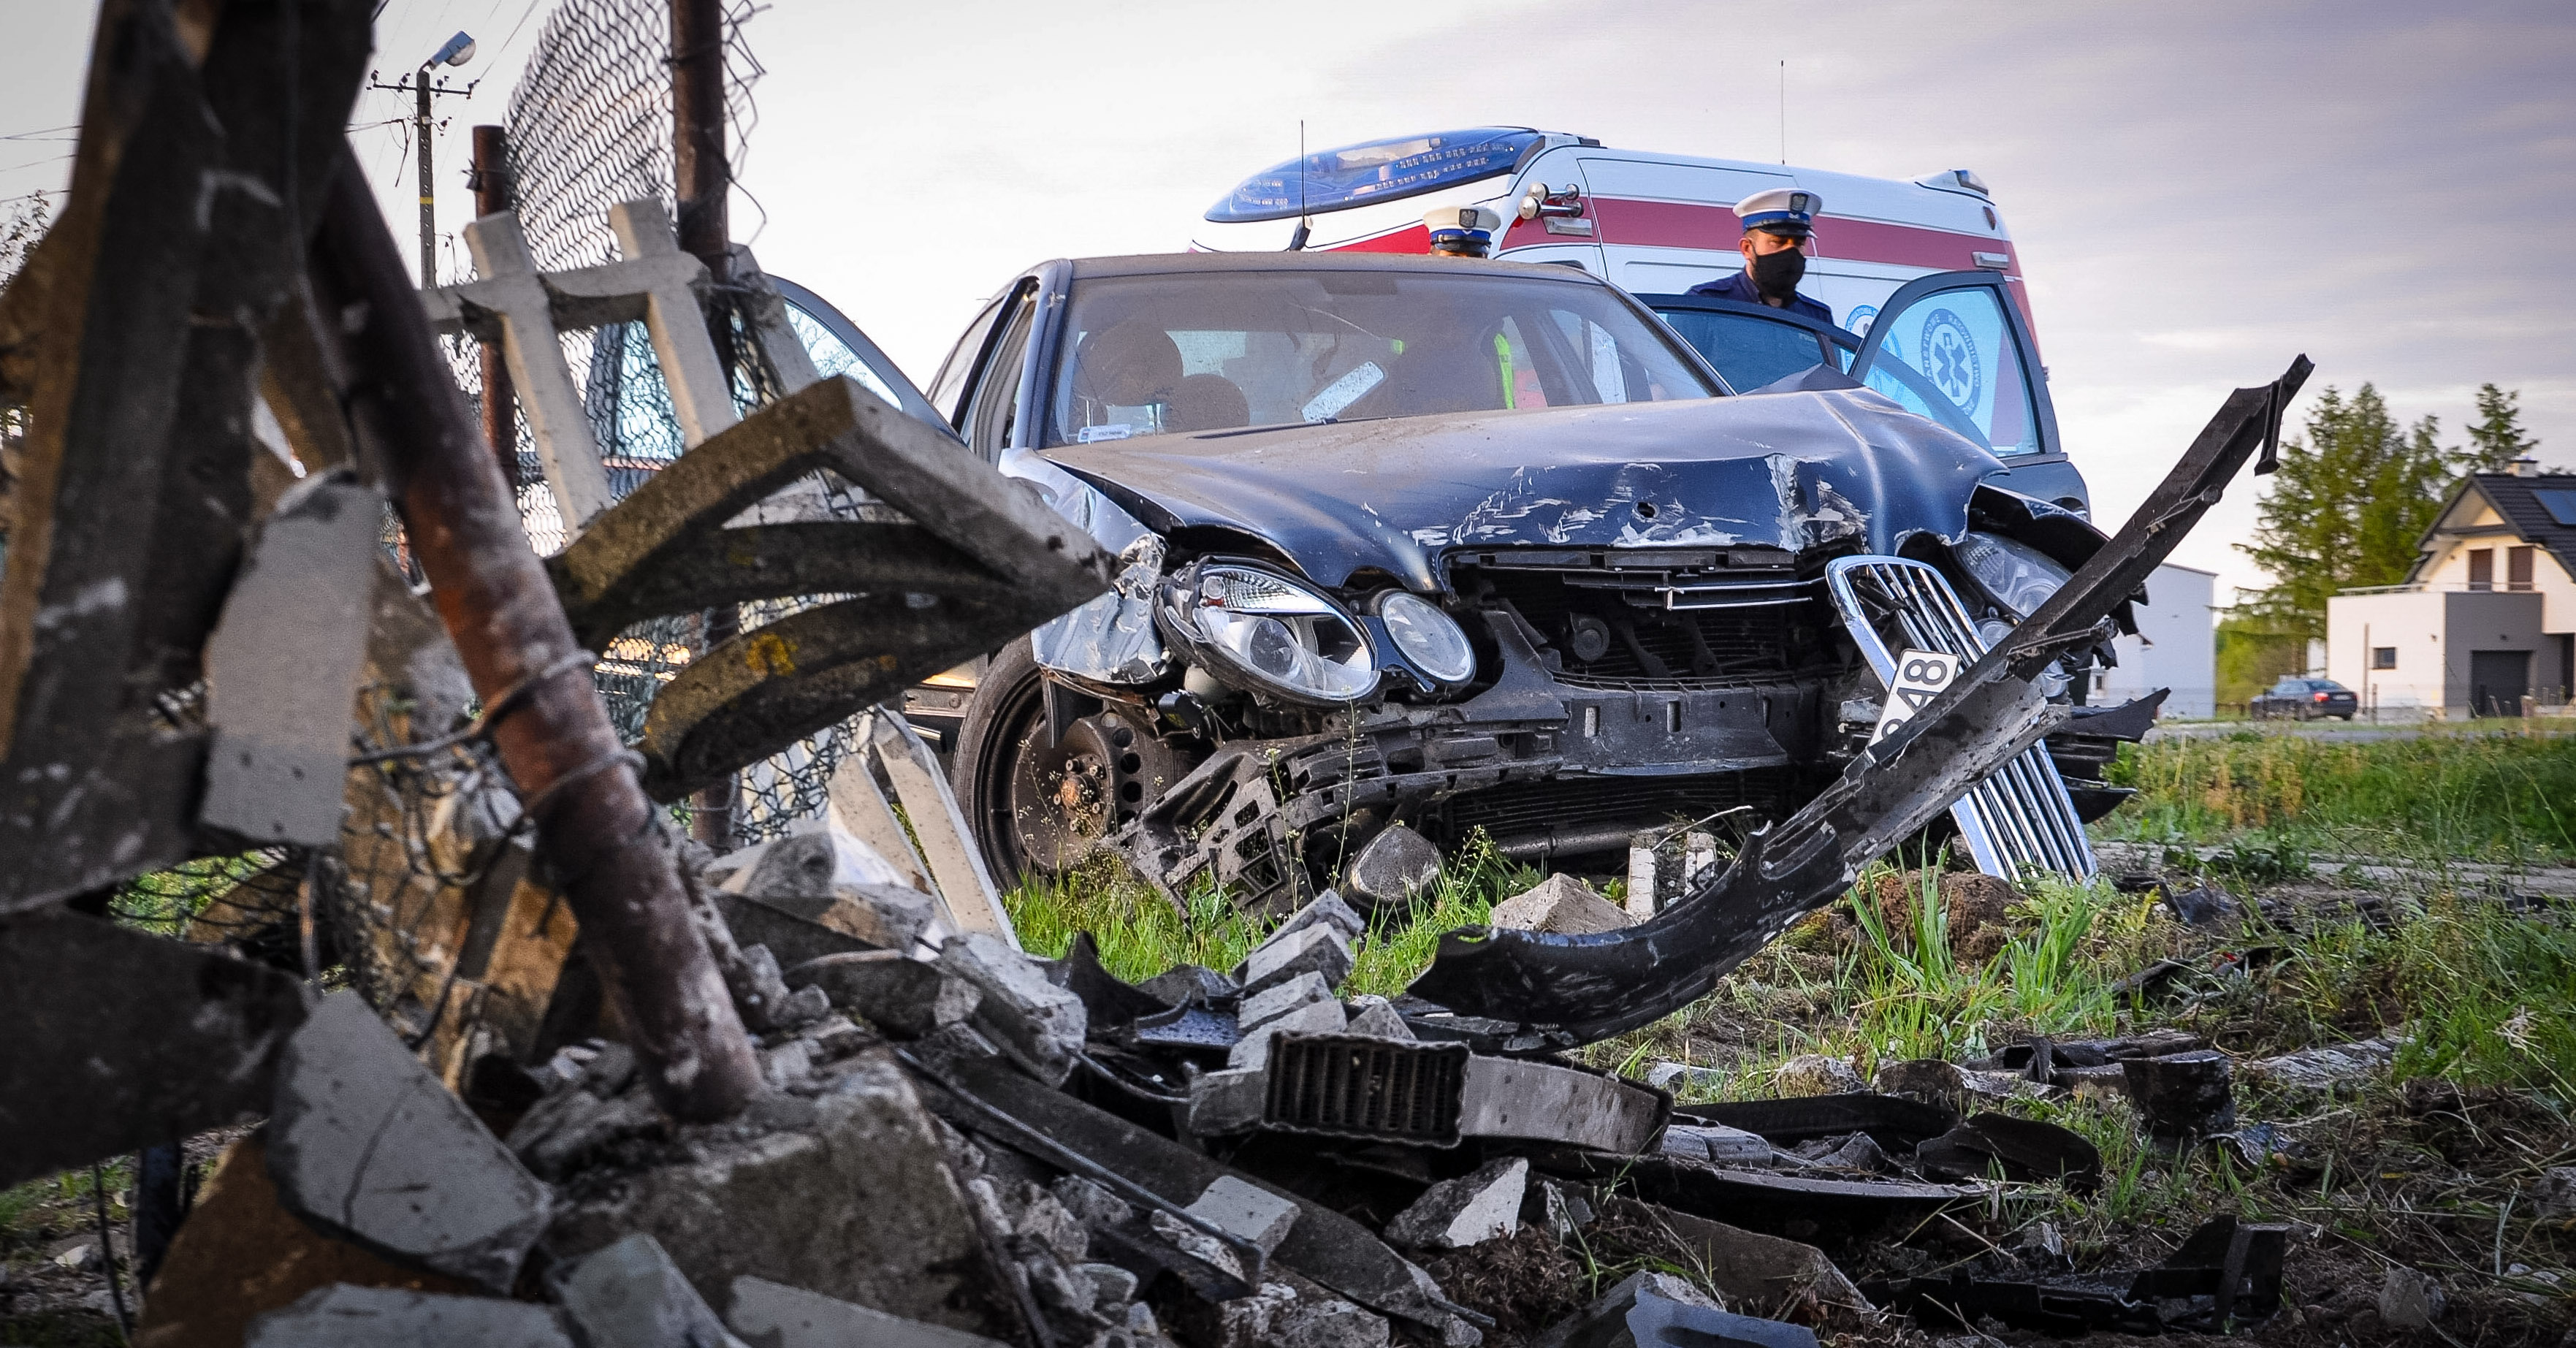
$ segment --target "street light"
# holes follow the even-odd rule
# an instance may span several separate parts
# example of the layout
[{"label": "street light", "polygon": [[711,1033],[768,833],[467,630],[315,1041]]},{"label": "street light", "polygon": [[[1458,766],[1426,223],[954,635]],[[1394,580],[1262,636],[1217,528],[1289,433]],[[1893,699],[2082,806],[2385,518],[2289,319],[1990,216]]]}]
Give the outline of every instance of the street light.
[{"label": "street light", "polygon": [[[436,285],[434,247],[434,190],[433,186],[430,70],[437,66],[459,67],[473,56],[477,45],[469,33],[458,31],[418,68],[412,80],[416,97],[416,131],[419,160],[420,257],[421,285],[425,289]],[[442,87],[434,92],[453,92]]]}]

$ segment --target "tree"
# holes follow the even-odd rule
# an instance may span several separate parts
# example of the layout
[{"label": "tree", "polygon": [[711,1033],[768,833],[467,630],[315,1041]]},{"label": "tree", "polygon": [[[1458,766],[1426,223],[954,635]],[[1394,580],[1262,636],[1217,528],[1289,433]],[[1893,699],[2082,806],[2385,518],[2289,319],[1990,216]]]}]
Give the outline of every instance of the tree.
[{"label": "tree", "polygon": [[2514,460],[2531,456],[2540,443],[2524,433],[2519,423],[2519,391],[2504,391],[2492,382],[2480,385],[2475,401],[2479,419],[2467,428],[2470,443],[2464,450],[2475,471],[2504,472]]},{"label": "tree", "polygon": [[2271,488],[2259,502],[2254,544],[2237,546],[2276,579],[2274,587],[2254,593],[2245,609],[2268,630],[2302,637],[2323,637],[2327,599],[2341,589],[2401,582],[2416,562],[2418,542],[2439,513],[2463,458],[2439,444],[2437,419],[2427,416],[2402,433],[2373,385],[2366,383],[2349,400],[2329,385],[2310,410],[2303,432],[2284,445]]}]

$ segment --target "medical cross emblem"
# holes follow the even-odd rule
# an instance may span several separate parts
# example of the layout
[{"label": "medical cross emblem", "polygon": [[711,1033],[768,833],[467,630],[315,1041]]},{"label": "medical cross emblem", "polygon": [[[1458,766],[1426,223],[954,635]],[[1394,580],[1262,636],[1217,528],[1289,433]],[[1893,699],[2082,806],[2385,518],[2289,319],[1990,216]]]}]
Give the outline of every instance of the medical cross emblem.
[{"label": "medical cross emblem", "polygon": [[1961,410],[1973,413],[1982,392],[1982,373],[1975,344],[1964,323],[1951,311],[1939,308],[1926,319],[1923,330],[1923,368],[1938,387]]}]

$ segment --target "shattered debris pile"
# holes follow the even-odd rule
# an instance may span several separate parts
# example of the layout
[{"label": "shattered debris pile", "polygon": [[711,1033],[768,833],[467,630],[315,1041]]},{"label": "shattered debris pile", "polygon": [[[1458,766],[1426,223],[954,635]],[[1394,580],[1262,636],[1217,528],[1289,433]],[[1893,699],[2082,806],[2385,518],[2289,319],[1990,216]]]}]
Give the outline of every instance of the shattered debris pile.
[{"label": "shattered debris pile", "polygon": [[[1406,999],[1339,995],[1367,929],[1330,891],[1284,922],[1232,970],[1179,965],[1137,986],[1107,973],[1088,934],[1053,961],[976,932],[890,950],[827,927],[829,949],[783,968],[766,946],[712,942],[756,1049],[761,1085],[744,1112],[723,1122],[678,1123],[657,1108],[632,1049],[604,1039],[566,1048],[531,1072],[492,1062],[469,1103],[448,1092],[353,994],[325,998],[281,1046],[267,1122],[232,1148],[149,1293],[138,1343],[326,1343],[362,1324],[369,1343],[687,1344],[723,1329],[748,1342],[1340,1348],[1396,1344],[1812,1343],[1820,1330],[1878,1334],[1900,1313],[1927,1324],[1994,1321],[2049,1332],[2199,1330],[2258,1321],[2278,1308],[2287,1227],[2214,1222],[2158,1264],[2118,1274],[2075,1274],[2056,1246],[1860,1282],[1838,1264],[1951,1208],[1984,1206],[1999,1183],[2098,1184],[2101,1157],[2067,1129],[1977,1108],[1980,1099],[2097,1081],[2116,1064],[2145,1102],[2169,1065],[2211,1056],[2184,1036],[2019,1045],[1984,1063],[1893,1063],[1862,1089],[1693,1107],[1655,1087],[1547,1057],[1501,1057],[1427,1035],[1440,1021]],[[781,906],[835,897],[889,926],[935,901],[896,886],[851,887],[793,857],[872,858],[865,842],[823,829],[693,877],[701,895],[744,873]],[[1592,1267],[1646,1269],[1600,1290]],[[2205,1136],[2225,1119],[2208,1111],[2184,1127]]]}]

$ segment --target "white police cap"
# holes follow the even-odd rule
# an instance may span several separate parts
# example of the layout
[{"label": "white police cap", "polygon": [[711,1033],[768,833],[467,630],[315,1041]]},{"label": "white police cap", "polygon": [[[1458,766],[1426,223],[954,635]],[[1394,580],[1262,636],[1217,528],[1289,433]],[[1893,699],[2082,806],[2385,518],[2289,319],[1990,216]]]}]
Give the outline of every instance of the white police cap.
[{"label": "white police cap", "polygon": [[1752,194],[1739,201],[1733,208],[1746,232],[1757,230],[1792,237],[1805,237],[1811,232],[1814,216],[1822,212],[1822,199],[1816,192],[1799,188],[1775,188]]},{"label": "white police cap", "polygon": [[1491,245],[1504,228],[1505,221],[1501,211],[1486,205],[1441,206],[1425,212],[1423,219],[1433,247],[1437,249],[1469,246],[1479,251]]}]

